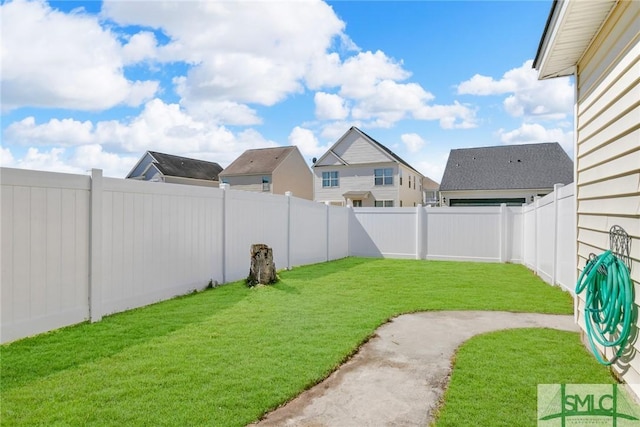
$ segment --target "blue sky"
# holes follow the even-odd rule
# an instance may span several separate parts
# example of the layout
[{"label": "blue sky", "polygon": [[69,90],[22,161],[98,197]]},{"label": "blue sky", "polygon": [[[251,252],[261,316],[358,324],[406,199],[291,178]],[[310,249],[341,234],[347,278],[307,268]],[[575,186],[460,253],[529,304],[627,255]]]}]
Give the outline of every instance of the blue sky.
[{"label": "blue sky", "polygon": [[397,153],[421,172],[439,182],[450,150],[456,148],[558,141],[572,157],[574,84],[569,77],[539,82],[532,64],[552,1],[306,1],[103,1],[2,1],[2,129],[1,166],[86,174],[92,168],[103,168],[105,176],[124,177],[147,149],[215,161],[225,167],[246,149],[283,145],[297,145],[308,160],[321,155],[354,124]]}]

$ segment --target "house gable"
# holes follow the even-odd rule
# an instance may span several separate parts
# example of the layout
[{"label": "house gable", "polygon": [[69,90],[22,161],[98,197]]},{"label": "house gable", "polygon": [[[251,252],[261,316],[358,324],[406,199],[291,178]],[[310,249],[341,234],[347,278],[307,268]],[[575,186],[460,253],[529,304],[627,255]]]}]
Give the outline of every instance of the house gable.
[{"label": "house gable", "polygon": [[222,171],[221,176],[256,175],[271,175],[273,172],[291,152],[297,149],[295,146],[288,146],[284,147],[276,147],[256,149],[250,149],[245,151],[226,168]]},{"label": "house gable", "polygon": [[323,166],[366,164],[378,163],[397,162],[386,150],[380,148],[378,143],[355,127],[351,127],[315,164],[314,167]]}]

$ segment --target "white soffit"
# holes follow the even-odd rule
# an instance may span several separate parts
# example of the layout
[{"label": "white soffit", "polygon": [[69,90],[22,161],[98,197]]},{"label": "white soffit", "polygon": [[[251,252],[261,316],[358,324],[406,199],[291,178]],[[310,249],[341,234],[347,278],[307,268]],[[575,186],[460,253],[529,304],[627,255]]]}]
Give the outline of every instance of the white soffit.
[{"label": "white soffit", "polygon": [[564,0],[557,4],[548,27],[543,35],[541,58],[540,63],[535,65],[539,73],[539,79],[544,79],[574,74],[577,63],[586,51],[609,15],[619,0]]}]

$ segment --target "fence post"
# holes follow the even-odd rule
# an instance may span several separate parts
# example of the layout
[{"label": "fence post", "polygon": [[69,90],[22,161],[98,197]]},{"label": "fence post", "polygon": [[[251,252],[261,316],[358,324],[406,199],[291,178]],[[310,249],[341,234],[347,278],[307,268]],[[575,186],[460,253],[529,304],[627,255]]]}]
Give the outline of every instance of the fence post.
[{"label": "fence post", "polygon": [[99,322],[102,318],[101,292],[102,284],[102,218],[103,196],[103,181],[102,170],[98,169],[92,169],[91,174],[90,201],[91,199],[90,216],[90,261],[89,272],[90,276],[89,281],[89,314],[91,322]]},{"label": "fence post", "polygon": [[221,183],[219,187],[223,192],[222,204],[221,211],[222,209],[221,226],[221,244],[222,248],[221,252],[222,266],[222,284],[227,283],[226,276],[226,252],[227,248],[226,241],[226,231],[227,227],[226,220],[227,201],[228,191],[227,191],[230,187],[230,185],[226,183]]},{"label": "fence post", "polygon": [[351,233],[353,229],[352,224],[352,216],[354,216],[353,208],[351,206],[347,206],[347,231],[346,235],[347,241],[347,256],[351,256]]},{"label": "fence post", "polygon": [[292,192],[286,190],[285,195],[287,199],[287,249],[286,253],[287,261],[287,270],[291,270],[291,234],[292,236],[291,229],[291,202]]},{"label": "fence post", "polygon": [[429,240],[429,220],[430,210],[433,208],[424,206],[423,209],[423,229],[421,239],[422,237],[422,247],[423,259],[429,259],[429,244],[428,246]]},{"label": "fence post", "polygon": [[326,225],[326,259],[327,263],[330,259],[329,234],[330,236],[330,221],[329,214],[330,216],[329,207],[329,201],[325,202]]},{"label": "fence post", "polygon": [[534,200],[534,254],[535,258],[533,267],[534,267],[536,275],[540,276],[540,272],[539,261],[540,257],[538,251],[538,232],[539,228],[538,219],[539,202],[540,198],[536,196]]},{"label": "fence post", "polygon": [[553,199],[554,207],[554,222],[553,245],[553,252],[552,275],[552,284],[555,285],[557,284],[557,268],[558,262],[557,258],[558,250],[559,212],[559,201],[558,197],[559,190],[564,184],[554,184],[554,195]]},{"label": "fence post", "polygon": [[507,232],[508,234],[507,225],[507,217],[508,213],[506,204],[502,203],[500,206],[500,247],[499,254],[501,263],[504,263],[508,261],[507,257],[508,251],[508,245]]},{"label": "fence post", "polygon": [[416,253],[415,258],[418,260],[422,259],[422,205],[418,204],[416,207]]}]

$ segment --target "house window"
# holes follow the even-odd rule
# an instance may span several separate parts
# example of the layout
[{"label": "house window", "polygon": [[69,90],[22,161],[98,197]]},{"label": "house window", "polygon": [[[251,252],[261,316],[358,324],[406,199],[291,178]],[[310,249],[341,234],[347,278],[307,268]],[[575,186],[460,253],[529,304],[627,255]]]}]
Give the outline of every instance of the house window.
[{"label": "house window", "polygon": [[352,202],[352,206],[355,207],[362,207],[362,200],[353,200]]},{"label": "house window", "polygon": [[268,192],[269,190],[270,192],[270,177],[268,176],[263,176],[262,179],[262,191]]},{"label": "house window", "polygon": [[394,204],[393,200],[377,200],[374,202],[374,206],[377,207],[393,207],[394,205]]},{"label": "house window", "polygon": [[325,187],[338,187],[339,185],[339,178],[338,171],[333,171],[329,172],[322,172],[322,186]]},{"label": "house window", "polygon": [[222,178],[221,181],[221,183],[226,184],[228,184],[228,178]]},{"label": "house window", "polygon": [[403,182],[402,169],[399,169],[399,185],[402,186]]},{"label": "house window", "polygon": [[383,169],[374,169],[374,182],[376,186],[387,185],[393,185],[393,168],[385,168]]}]

